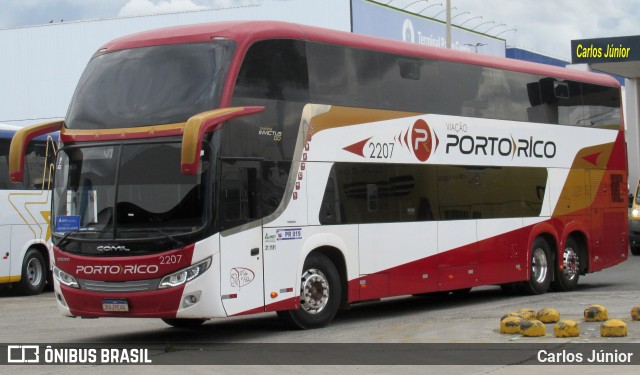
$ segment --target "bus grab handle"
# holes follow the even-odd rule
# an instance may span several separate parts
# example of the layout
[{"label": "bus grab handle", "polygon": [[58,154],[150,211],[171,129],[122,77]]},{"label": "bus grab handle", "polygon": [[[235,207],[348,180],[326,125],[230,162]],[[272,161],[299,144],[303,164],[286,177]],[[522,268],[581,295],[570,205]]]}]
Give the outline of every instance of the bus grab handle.
[{"label": "bus grab handle", "polygon": [[247,107],[240,107],[222,108],[200,113],[193,116],[188,120],[184,128],[182,143],[181,158],[181,173],[187,175],[193,175],[197,174],[200,160],[200,154],[202,142],[205,133],[214,131],[219,127],[222,122],[235,118],[257,113],[263,111],[266,107],[258,106],[249,106]]}]

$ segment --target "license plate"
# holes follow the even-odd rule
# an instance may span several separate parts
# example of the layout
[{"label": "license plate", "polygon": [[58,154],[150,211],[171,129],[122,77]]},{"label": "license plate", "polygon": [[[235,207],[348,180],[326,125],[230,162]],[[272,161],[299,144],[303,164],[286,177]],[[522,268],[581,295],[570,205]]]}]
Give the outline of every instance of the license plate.
[{"label": "license plate", "polygon": [[129,311],[128,302],[125,300],[103,300],[102,304],[103,308],[103,311],[108,312],[127,312]]}]

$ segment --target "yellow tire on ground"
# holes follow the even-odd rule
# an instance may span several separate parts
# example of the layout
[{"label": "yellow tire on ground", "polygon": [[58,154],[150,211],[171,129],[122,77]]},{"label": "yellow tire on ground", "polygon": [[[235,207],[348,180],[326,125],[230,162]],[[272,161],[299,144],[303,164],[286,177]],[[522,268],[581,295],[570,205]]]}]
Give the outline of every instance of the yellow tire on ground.
[{"label": "yellow tire on ground", "polygon": [[554,333],[555,337],[579,337],[580,333],[580,328],[577,322],[570,320],[562,320],[554,325]]},{"label": "yellow tire on ground", "polygon": [[536,318],[536,314],[535,310],[528,308],[523,308],[517,311],[517,313],[521,315],[526,320],[535,320]]},{"label": "yellow tire on ground", "polygon": [[632,308],[631,313],[631,318],[635,321],[639,321],[640,319],[640,306],[636,306]]},{"label": "yellow tire on ground", "polygon": [[558,311],[552,308],[543,308],[537,312],[537,320],[538,320],[544,323],[555,323],[559,321],[560,319],[560,315]]},{"label": "yellow tire on ground", "polygon": [[584,311],[584,317],[585,321],[590,322],[600,322],[608,320],[608,313],[606,308],[600,305],[595,304],[587,307]]},{"label": "yellow tire on ground", "polygon": [[622,320],[616,319],[609,319],[601,324],[600,333],[602,337],[623,337],[627,336],[627,325]]},{"label": "yellow tire on ground", "polygon": [[525,321],[522,317],[516,316],[508,316],[501,320],[500,325],[500,333],[505,334],[516,334],[520,333],[520,328],[521,324]]},{"label": "yellow tire on ground", "polygon": [[531,337],[536,337],[545,336],[546,332],[546,326],[541,321],[537,320],[528,320],[530,321],[525,321],[521,323],[520,328],[520,332],[522,336]]}]

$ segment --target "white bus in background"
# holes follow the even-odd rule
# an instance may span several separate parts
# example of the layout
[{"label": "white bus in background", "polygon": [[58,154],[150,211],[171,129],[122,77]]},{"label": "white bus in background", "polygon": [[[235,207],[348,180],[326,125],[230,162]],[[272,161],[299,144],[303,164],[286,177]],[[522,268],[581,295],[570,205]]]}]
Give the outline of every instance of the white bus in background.
[{"label": "white bus in background", "polygon": [[50,164],[54,161],[56,134],[49,134],[38,137],[31,141],[26,150],[24,182],[11,182],[9,176],[9,147],[12,139],[20,127],[0,124],[0,286],[9,285],[16,288],[21,294],[32,295],[40,293],[45,286],[50,273],[49,258],[46,244],[50,237],[49,221],[50,213],[50,181],[51,171]]}]

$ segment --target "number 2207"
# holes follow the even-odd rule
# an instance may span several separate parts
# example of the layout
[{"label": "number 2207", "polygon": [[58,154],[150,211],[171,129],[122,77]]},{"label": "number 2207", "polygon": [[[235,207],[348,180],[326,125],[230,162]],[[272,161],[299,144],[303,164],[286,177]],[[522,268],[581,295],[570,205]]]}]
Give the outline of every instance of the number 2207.
[{"label": "number 2207", "polygon": [[182,256],[181,254],[176,254],[178,255],[174,255],[160,256],[160,263],[161,265],[168,264],[175,264],[180,263]]},{"label": "number 2207", "polygon": [[395,143],[375,143],[373,142],[368,144],[368,147],[371,152],[369,158],[383,159],[387,159],[392,157],[393,152]]}]

